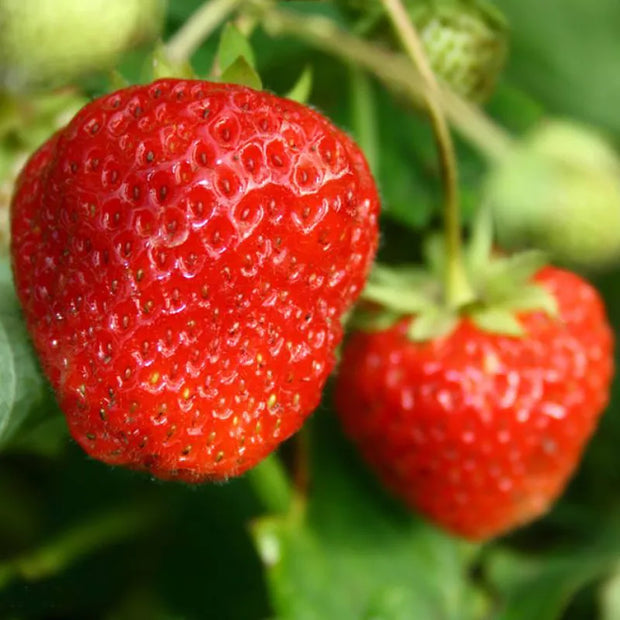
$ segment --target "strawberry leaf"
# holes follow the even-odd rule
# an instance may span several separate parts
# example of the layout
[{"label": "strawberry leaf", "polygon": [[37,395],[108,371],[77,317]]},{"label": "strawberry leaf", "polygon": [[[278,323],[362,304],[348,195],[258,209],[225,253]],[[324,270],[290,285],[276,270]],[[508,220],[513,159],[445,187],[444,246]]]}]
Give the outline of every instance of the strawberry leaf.
[{"label": "strawberry leaf", "polygon": [[562,617],[567,604],[577,591],[606,573],[617,565],[619,538],[618,526],[604,524],[601,531],[593,531],[590,541],[575,544],[565,552],[558,551],[539,556],[529,556],[503,548],[494,549],[487,558],[486,569],[489,579],[495,589],[502,597],[502,612],[496,616],[497,620],[548,620]]},{"label": "strawberry leaf", "polygon": [[21,317],[19,306],[13,290],[8,259],[0,259],[0,447],[6,444],[22,425],[26,419],[41,408],[46,396],[46,382],[42,376]]},{"label": "strawberry leaf", "polygon": [[467,577],[468,566],[477,547],[448,536],[407,512],[388,498],[377,483],[365,472],[352,449],[340,434],[334,415],[324,415],[313,418],[310,429],[312,491],[305,513],[294,512],[287,515],[260,519],[253,524],[252,532],[257,550],[265,568],[275,617],[282,619],[333,620],[347,618],[449,618],[456,620],[475,617],[473,608],[477,603],[477,591]]}]

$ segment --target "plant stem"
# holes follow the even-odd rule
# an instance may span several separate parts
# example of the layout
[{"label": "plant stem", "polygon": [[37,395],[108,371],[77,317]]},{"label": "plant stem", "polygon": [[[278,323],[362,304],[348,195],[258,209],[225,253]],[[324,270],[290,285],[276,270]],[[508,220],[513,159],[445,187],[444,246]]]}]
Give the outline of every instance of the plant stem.
[{"label": "plant stem", "polygon": [[[338,27],[331,19],[321,16],[296,15],[294,11],[278,9],[265,0],[248,0],[248,4],[259,12],[263,26],[272,36],[291,35],[316,48],[367,70],[389,87],[403,93],[416,107],[424,107],[424,84],[422,78],[406,57],[366,41]],[[466,102],[446,88],[440,87],[441,105],[454,127],[490,161],[502,158],[511,147],[512,138],[504,129],[496,124],[478,108]]]},{"label": "plant stem", "polygon": [[34,581],[45,579],[60,573],[83,557],[100,549],[124,540],[134,538],[146,529],[153,526],[159,516],[144,507],[131,506],[123,509],[96,516],[59,535],[37,549],[14,558],[5,560],[0,563],[0,590],[6,587],[13,581],[19,579]]},{"label": "plant stem", "polygon": [[250,470],[247,474],[248,479],[254,491],[265,507],[271,514],[286,514],[291,507],[293,494],[290,482],[282,464],[277,455],[273,454],[264,460],[256,467]]},{"label": "plant stem", "polygon": [[166,53],[171,63],[175,64],[187,61],[204,41],[219,25],[223,20],[241,4],[244,0],[207,0],[184,24],[169,41],[166,46]]},{"label": "plant stem", "polygon": [[460,202],[458,190],[458,176],[455,151],[447,122],[441,107],[439,87],[427,58],[421,41],[403,5],[401,0],[381,0],[392,23],[409,57],[417,68],[425,86],[423,93],[438,149],[444,189],[444,231],[447,255],[445,281],[445,293],[448,304],[455,307],[472,299],[473,294],[464,269],[460,220]]}]

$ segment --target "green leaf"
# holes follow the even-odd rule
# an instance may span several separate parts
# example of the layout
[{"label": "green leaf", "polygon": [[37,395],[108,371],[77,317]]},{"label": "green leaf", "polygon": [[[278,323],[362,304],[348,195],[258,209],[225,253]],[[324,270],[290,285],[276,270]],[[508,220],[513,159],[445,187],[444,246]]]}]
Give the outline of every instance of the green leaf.
[{"label": "green leaf", "polygon": [[311,65],[307,65],[299,76],[295,83],[285,96],[287,98],[300,103],[306,103],[310,96],[313,83],[313,70]]},{"label": "green leaf", "polygon": [[617,620],[620,616],[620,570],[617,570],[603,585],[600,592],[601,602],[601,620]]},{"label": "green leaf", "polygon": [[7,443],[29,416],[40,410],[46,397],[47,385],[41,373],[22,319],[19,306],[14,291],[8,258],[0,258],[0,447]]},{"label": "green leaf", "polygon": [[229,22],[223,28],[218,49],[217,55],[219,70],[222,75],[234,64],[238,61],[239,58],[243,58],[248,66],[255,70],[256,66],[254,53],[248,40],[245,36],[234,24]]},{"label": "green leaf", "polygon": [[509,336],[522,337],[525,333],[523,327],[519,321],[511,311],[495,307],[489,307],[472,312],[470,316],[473,322],[481,329],[488,332]]},{"label": "green leaf", "polygon": [[258,551],[266,570],[267,580],[276,617],[281,620],[341,620],[345,618],[390,619],[402,618],[460,620],[471,617],[472,586],[466,577],[472,546],[452,538],[408,513],[384,495],[381,489],[363,470],[349,446],[339,433],[334,418],[326,412],[315,418],[311,428],[311,474],[312,490],[305,515],[296,512],[284,517],[261,519],[253,525],[253,533]]},{"label": "green leaf", "polygon": [[536,556],[530,556],[506,549],[498,548],[491,550],[486,561],[486,571],[488,579],[497,592],[502,602],[501,608],[495,620],[558,620],[572,597],[584,586],[605,574],[617,564],[619,548],[618,530],[617,524],[594,534],[593,539],[562,551],[550,552]]},{"label": "green leaf", "polygon": [[620,130],[620,116],[612,102],[620,100],[620,82],[617,78],[618,23],[620,23],[620,4],[615,0],[547,0],[543,3],[538,0],[496,0],[497,5],[505,14],[511,26],[511,58],[506,74],[506,80],[518,86],[540,101],[557,115],[572,116],[608,128],[617,134]]},{"label": "green leaf", "polygon": [[222,82],[242,85],[259,90],[262,88],[262,83],[259,75],[247,61],[245,58],[240,56],[223,72],[220,79]]}]

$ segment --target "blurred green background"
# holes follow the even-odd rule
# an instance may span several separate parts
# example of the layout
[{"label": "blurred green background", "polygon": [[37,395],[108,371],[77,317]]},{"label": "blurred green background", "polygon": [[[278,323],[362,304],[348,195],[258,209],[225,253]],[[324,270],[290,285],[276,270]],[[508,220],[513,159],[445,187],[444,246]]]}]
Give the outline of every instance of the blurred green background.
[{"label": "blurred green background", "polygon": [[[616,380],[610,406],[573,482],[548,517],[507,537],[479,547],[457,541],[410,515],[380,489],[342,435],[331,412],[329,393],[308,426],[311,483],[306,514],[272,515],[259,488],[260,474],[218,485],[194,487],[153,481],[142,475],[111,468],[88,459],[71,441],[24,348],[6,257],[0,257],[0,374],[11,369],[2,356],[21,355],[17,370],[29,377],[29,394],[44,395],[26,408],[35,411],[11,440],[0,445],[0,619],[42,618],[171,619],[446,620],[481,618],[504,620],[589,619],[620,620],[620,383]],[[486,110],[517,135],[546,115],[567,116],[599,126],[616,144],[620,133],[620,82],[618,78],[620,5],[616,0],[497,0],[511,25],[511,58],[498,90]],[[411,241],[437,222],[440,187],[431,134],[425,120],[371,80],[364,84],[364,100],[376,123],[376,169],[384,203],[382,256],[415,259]],[[369,128],[359,121],[359,74],[293,38],[272,39],[258,27],[251,36],[265,87],[284,94],[309,63],[315,72],[310,102],[355,135]],[[476,207],[485,166],[473,148],[459,140],[459,160],[466,215]],[[616,328],[620,323],[620,288],[616,271],[595,277]],[[325,14],[350,29],[348,17],[331,2],[284,2],[290,10]],[[197,0],[170,0],[165,32],[174,32],[201,3]],[[132,81],[140,79],[145,52],[133,52],[124,59],[120,71]],[[218,39],[214,35],[194,56],[197,70],[205,74],[212,63]],[[84,92],[95,96],[107,87],[106,79],[92,77],[83,83]],[[4,140],[4,162],[15,155]],[[15,411],[11,423],[23,423]],[[283,447],[285,461],[292,446]]]}]

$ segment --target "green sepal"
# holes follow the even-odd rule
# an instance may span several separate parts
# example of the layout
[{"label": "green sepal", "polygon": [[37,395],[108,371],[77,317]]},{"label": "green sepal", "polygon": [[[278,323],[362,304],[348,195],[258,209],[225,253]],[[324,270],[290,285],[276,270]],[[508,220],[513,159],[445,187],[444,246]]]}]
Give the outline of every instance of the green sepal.
[{"label": "green sepal", "polygon": [[496,257],[487,264],[486,271],[483,275],[485,295],[490,299],[501,298],[505,296],[504,290],[513,290],[517,287],[526,285],[531,279],[548,261],[545,253],[539,250],[528,250],[514,255]]},{"label": "green sepal", "polygon": [[129,80],[122,75],[117,69],[112,69],[108,74],[108,83],[110,91],[115,91],[127,88],[130,84]]},{"label": "green sepal", "polygon": [[311,65],[307,65],[297,79],[295,83],[285,96],[286,98],[303,104],[308,101],[312,90],[313,82],[313,70]]},{"label": "green sepal", "polygon": [[436,306],[427,309],[423,312],[419,314],[409,327],[407,334],[410,339],[414,341],[419,342],[438,339],[448,335],[455,329],[459,322],[460,318],[458,312],[448,307]]},{"label": "green sepal", "polygon": [[436,306],[440,295],[440,289],[435,278],[430,274],[422,269],[414,267],[388,267],[376,264],[362,293],[362,299],[380,305],[390,312],[403,315],[419,314],[429,308]]},{"label": "green sepal", "polygon": [[253,67],[247,61],[245,57],[239,56],[222,74],[220,78],[221,82],[236,84],[246,86],[258,90],[262,90],[262,82],[260,77]]},{"label": "green sepal", "polygon": [[400,313],[384,309],[378,310],[372,310],[366,307],[358,307],[352,315],[347,323],[347,328],[367,332],[382,331],[388,329],[404,316]]},{"label": "green sepal", "polygon": [[155,47],[149,59],[151,65],[147,68],[149,75],[149,81],[165,78],[194,79],[198,78],[189,61],[177,62],[171,61],[162,42],[159,42]]},{"label": "green sepal", "polygon": [[491,259],[493,248],[493,224],[491,211],[486,206],[482,206],[478,210],[474,218],[471,228],[471,234],[464,258],[467,272],[471,278],[475,279],[476,275],[484,271]]},{"label": "green sepal", "polygon": [[395,288],[390,285],[384,286],[372,282],[368,282],[364,290],[363,297],[366,301],[370,301],[387,307],[394,312],[405,314],[416,314],[424,310],[428,305],[429,301],[424,295],[413,289],[409,288]]},{"label": "green sepal", "polygon": [[256,70],[256,65],[255,56],[251,46],[247,38],[234,24],[229,22],[223,28],[220,39],[217,54],[217,62],[220,75],[223,75],[230,67],[236,63],[239,58],[244,58],[246,62],[252,69]]},{"label": "green sepal", "polygon": [[423,241],[423,253],[426,264],[433,275],[441,281],[443,281],[446,272],[447,258],[446,245],[442,233],[432,233]]},{"label": "green sepal", "polygon": [[532,279],[548,263],[546,254],[538,250],[530,250],[510,255],[502,255],[494,252],[492,222],[489,212],[483,208],[479,213],[463,256],[468,280],[472,285],[474,296],[449,307],[443,294],[447,259],[446,247],[443,237],[437,233],[427,238],[423,248],[429,270],[411,266],[391,267],[376,264],[362,295],[363,299],[378,306],[359,320],[365,330],[384,329],[404,317],[415,318],[408,333],[411,340],[422,341],[447,336],[458,324],[460,318],[468,317],[482,330],[496,334],[519,337],[527,335],[519,319],[519,314],[540,311],[553,318],[559,315],[558,305],[553,293]]},{"label": "green sepal", "polygon": [[529,284],[513,291],[496,304],[500,308],[514,312],[529,312],[537,310],[541,310],[551,317],[557,317],[559,312],[557,301],[551,292],[542,286],[534,284]]},{"label": "green sepal", "polygon": [[483,331],[510,336],[521,337],[525,335],[525,331],[521,323],[511,310],[494,307],[487,307],[473,311],[469,315],[474,324]]}]

